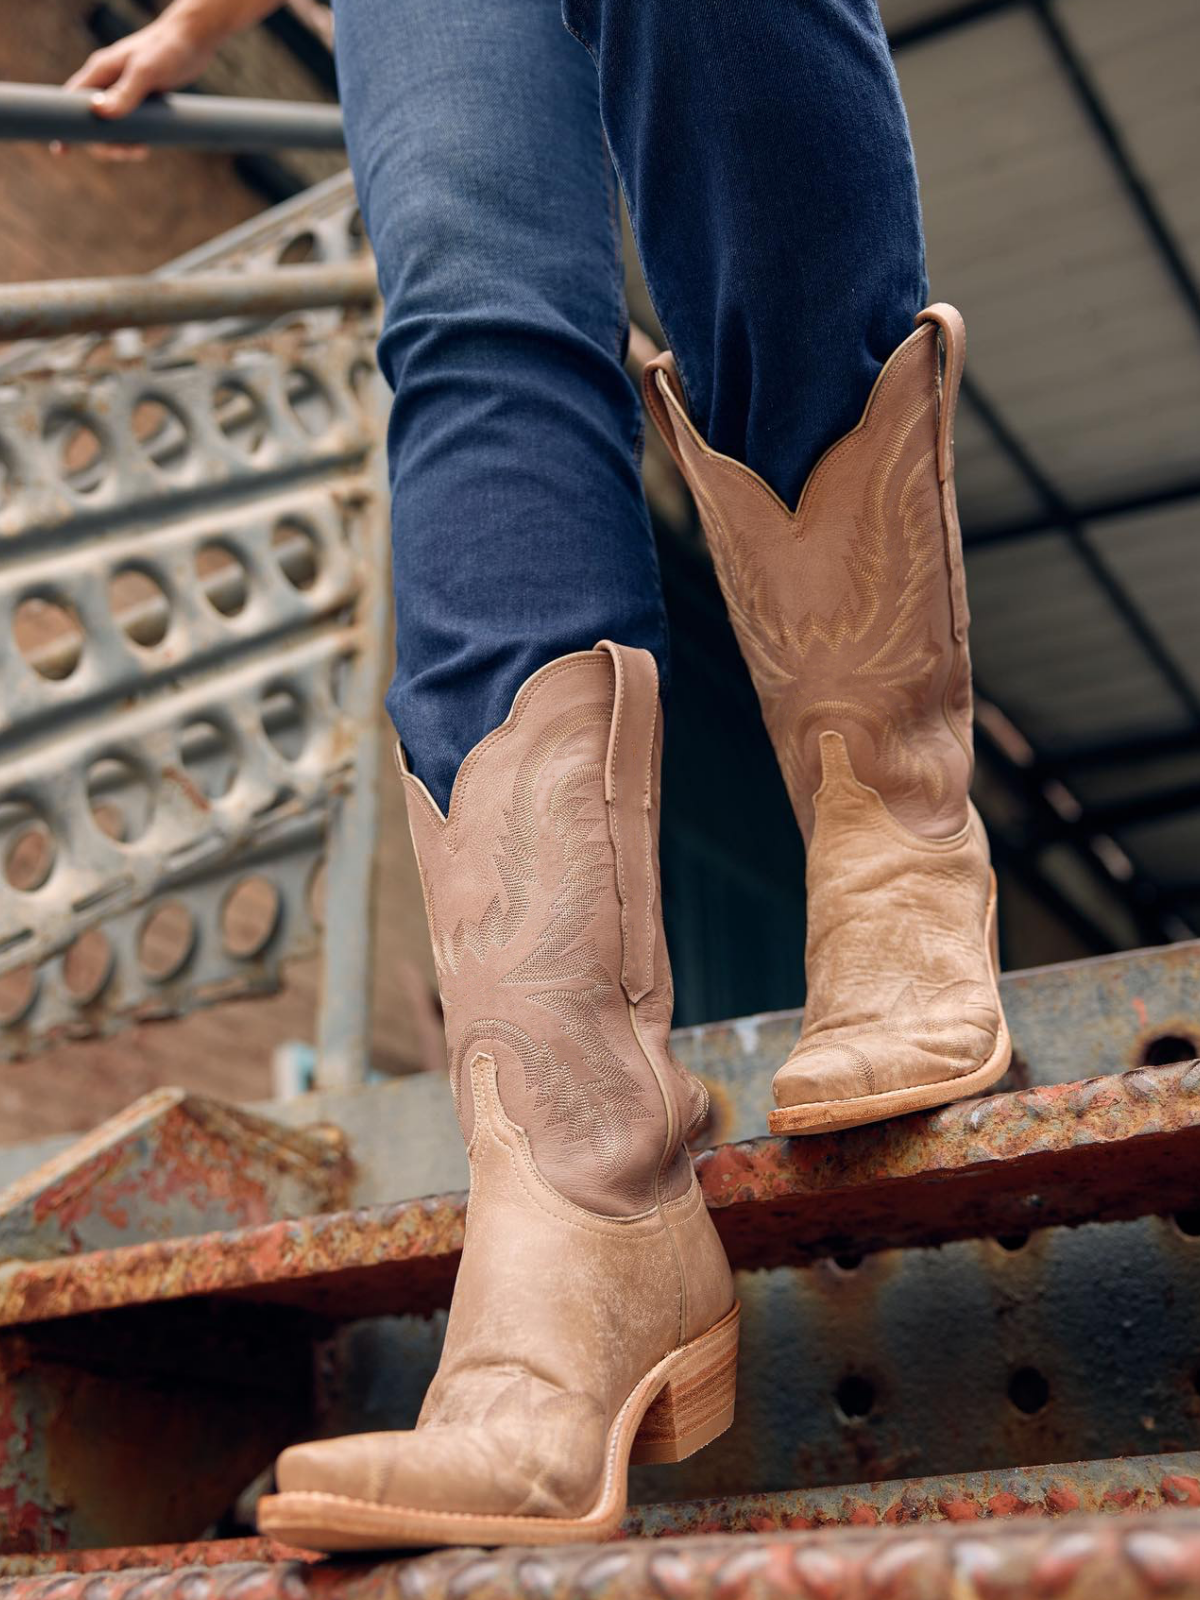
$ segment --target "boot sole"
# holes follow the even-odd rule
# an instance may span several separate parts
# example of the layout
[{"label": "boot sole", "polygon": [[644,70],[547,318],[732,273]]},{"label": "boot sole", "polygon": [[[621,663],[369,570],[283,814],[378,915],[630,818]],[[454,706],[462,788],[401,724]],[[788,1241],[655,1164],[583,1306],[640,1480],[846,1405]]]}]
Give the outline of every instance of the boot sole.
[{"label": "boot sole", "polygon": [[257,1508],[260,1531],[292,1546],[324,1552],[467,1545],[551,1544],[604,1541],[616,1532],[626,1509],[628,1465],[680,1461],[702,1448],[731,1426],[734,1408],[740,1307],[737,1301],[723,1319],[703,1335],[667,1355],[640,1381],[613,1420],[607,1440],[604,1478],[597,1502],[587,1514],[574,1519],[429,1510],[391,1505],[320,1491],[292,1491],[262,1498]]},{"label": "boot sole", "polygon": [[986,918],[986,933],[993,990],[1000,1020],[995,1047],[986,1061],[972,1072],[959,1078],[870,1095],[780,1108],[770,1111],[767,1124],[772,1134],[797,1136],[844,1130],[951,1103],[983,1091],[1001,1079],[1011,1063],[1012,1045],[999,996],[999,975],[996,878],[993,871]]}]

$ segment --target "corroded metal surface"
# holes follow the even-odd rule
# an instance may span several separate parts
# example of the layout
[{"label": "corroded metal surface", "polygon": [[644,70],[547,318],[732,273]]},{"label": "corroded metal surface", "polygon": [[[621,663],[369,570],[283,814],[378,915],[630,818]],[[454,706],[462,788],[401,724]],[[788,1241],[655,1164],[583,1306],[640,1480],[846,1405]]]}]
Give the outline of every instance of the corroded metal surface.
[{"label": "corroded metal surface", "polygon": [[69,1549],[192,1539],[227,1513],[237,1495],[285,1444],[312,1432],[312,1344],[320,1331],[301,1312],[273,1307],[159,1307],[151,1328],[141,1313],[117,1312],[96,1327],[85,1321],[54,1323],[0,1338],[0,1552],[21,1555]]},{"label": "corroded metal surface", "polygon": [[1059,1224],[1118,1219],[1185,1208],[1200,1200],[1200,1061],[964,1101],[924,1116],[905,1117],[843,1134],[809,1139],[759,1139],[704,1151],[696,1162],[702,1185],[732,1259],[742,1266],[770,1266],[853,1249],[860,1252],[897,1245],[939,1242]]},{"label": "corroded metal surface", "polygon": [[173,1545],[146,1545],[84,1550],[73,1550],[31,1555],[0,1555],[0,1580],[60,1573],[78,1575],[152,1569],[161,1572],[249,1563],[263,1564],[315,1559],[315,1553],[294,1549],[262,1535],[237,1538],[192,1542]]},{"label": "corroded metal surface", "polygon": [[37,1260],[108,1248],[151,1238],[181,1237],[334,1209],[346,1204],[351,1166],[335,1129],[326,1136],[284,1128],[239,1109],[176,1089],[160,1089],[151,1093],[0,1194],[0,1258]]},{"label": "corroded metal surface", "polygon": [[940,1522],[968,1522],[1016,1516],[1062,1516],[1076,1513],[1127,1514],[1179,1507],[1200,1508],[1200,1451],[1175,1454],[1017,1468],[687,1502],[664,1502],[630,1507],[622,1527],[627,1537],[670,1537],[682,1535],[745,1532],[759,1533],[840,1525],[866,1526]]},{"label": "corroded metal surface", "polygon": [[316,1216],[239,1231],[139,1245],[41,1263],[10,1263],[0,1266],[0,1322],[10,1325],[195,1296],[242,1293],[252,1298],[286,1301],[346,1316],[403,1309],[424,1310],[448,1303],[462,1240],[464,1212],[463,1196],[446,1196],[360,1211]]},{"label": "corroded metal surface", "polygon": [[[763,1139],[707,1151],[697,1160],[702,1186],[735,1266],[764,1266],[812,1260],[849,1248],[862,1251],[1181,1209],[1200,1201],[1200,1063],[1148,1069],[1086,1083],[998,1096],[843,1134],[802,1140]],[[0,1323],[8,1325],[192,1295],[241,1293],[305,1305],[343,1316],[429,1309],[447,1303],[462,1237],[465,1197],[454,1195],[49,1261],[0,1266]]]},{"label": "corroded metal surface", "polygon": [[[1022,1516],[1062,1517],[1080,1513],[1129,1515],[1167,1508],[1200,1508],[1200,1454],[1191,1453],[990,1472],[693,1502],[671,1502],[630,1508],[622,1524],[621,1539],[673,1537],[722,1533],[768,1533],[838,1526],[888,1526],[945,1521],[961,1523]],[[61,1551],[36,1555],[0,1557],[0,1578],[55,1573],[99,1573],[150,1567],[165,1572],[191,1567],[315,1558],[308,1552],[291,1550],[263,1536],[169,1545]]]},{"label": "corroded metal surface", "polygon": [[152,1593],[154,1600],[441,1600],[772,1600],[1013,1600],[1146,1600],[1165,1595],[1185,1600],[1200,1598],[1200,1513],[1181,1511],[1128,1519],[1073,1517],[1054,1523],[1024,1520],[926,1529],[859,1529],[750,1536],[699,1537],[677,1541],[636,1540],[609,1547],[569,1546],[536,1550],[447,1551],[405,1560],[266,1563],[244,1562],[222,1566],[19,1577],[0,1582],[0,1600],[132,1600]]},{"label": "corroded metal surface", "polygon": [[[1001,993],[1014,1041],[1014,1064],[1001,1086],[1005,1090],[1051,1085],[1200,1056],[1200,943],[1190,942],[1001,975]],[[671,1044],[678,1057],[708,1084],[713,1104],[712,1121],[704,1140],[711,1143],[743,1140],[765,1130],[772,1074],[789,1054],[798,1034],[803,1013],[798,1009],[674,1030]]]}]

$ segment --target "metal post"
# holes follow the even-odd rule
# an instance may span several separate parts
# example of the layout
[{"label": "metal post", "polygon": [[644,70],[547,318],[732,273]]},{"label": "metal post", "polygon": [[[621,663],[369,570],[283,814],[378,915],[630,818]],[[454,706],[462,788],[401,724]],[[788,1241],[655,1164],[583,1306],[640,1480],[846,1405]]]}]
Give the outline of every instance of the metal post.
[{"label": "metal post", "polygon": [[369,1063],[376,851],[379,806],[380,756],[379,709],[383,692],[384,640],[391,637],[392,599],[390,580],[390,490],[385,449],[389,397],[378,371],[367,403],[376,408],[377,424],[370,471],[374,486],[364,529],[364,552],[369,565],[360,597],[363,642],[357,666],[347,690],[345,709],[357,736],[353,786],[335,802],[327,837],[325,914],[321,1000],[317,1026],[316,1089],[350,1088],[364,1081]]}]

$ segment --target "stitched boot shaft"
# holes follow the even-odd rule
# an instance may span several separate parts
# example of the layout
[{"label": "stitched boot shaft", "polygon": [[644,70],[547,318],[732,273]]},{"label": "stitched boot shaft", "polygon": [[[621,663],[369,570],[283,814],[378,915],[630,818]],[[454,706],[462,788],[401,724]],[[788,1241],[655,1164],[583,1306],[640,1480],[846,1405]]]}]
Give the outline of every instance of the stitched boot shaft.
[{"label": "stitched boot shaft", "polygon": [[[328,1549],[404,1543],[503,1542],[602,1537],[620,1516],[629,1443],[617,1440],[632,1399],[663,1360],[720,1324],[734,1304],[729,1269],[684,1147],[685,1132],[706,1108],[705,1092],[669,1055],[671,986],[659,906],[657,839],[661,733],[656,669],[650,654],[608,644],[555,661],[525,683],[507,720],[470,753],[456,780],[447,817],[401,763],[445,1009],[451,1080],[472,1171],[465,1239],[441,1361],[414,1432],[363,1435],[293,1447],[279,1459],[279,1495],[261,1524]],[[701,1393],[731,1393],[736,1324],[718,1331]]]},{"label": "stitched boot shaft", "polygon": [[659,909],[658,831],[661,730],[656,670],[649,653],[612,646],[564,657],[536,674],[519,693],[509,718],[466,757],[444,820],[421,783],[405,773],[408,804],[445,1015],[451,1083],[465,1139],[472,1131],[471,1095],[463,1089],[472,1056],[482,1050],[495,1060],[503,1106],[526,1133],[541,1173],[576,1203],[609,1215],[636,1214],[686,1187],[690,1170],[682,1140],[707,1107],[703,1088],[672,1061],[667,1044],[673,1002],[670,970]]},{"label": "stitched boot shaft", "polygon": [[[826,452],[812,472],[793,512],[746,466],[710,450],[689,420],[673,359],[660,355],[645,370],[646,403],[694,494],[718,576],[806,844],[809,909],[806,955],[808,994],[801,1040],[774,1080],[777,1132],[846,1125],[968,1093],[1001,1075],[1009,1055],[996,986],[994,889],[985,834],[968,797],[973,762],[967,601],[953,479],[953,420],[965,349],[963,322],[953,307],[937,305],[922,313],[916,330],[883,367],[859,425]],[[781,1112],[801,1106],[830,1108],[810,1120]]]}]

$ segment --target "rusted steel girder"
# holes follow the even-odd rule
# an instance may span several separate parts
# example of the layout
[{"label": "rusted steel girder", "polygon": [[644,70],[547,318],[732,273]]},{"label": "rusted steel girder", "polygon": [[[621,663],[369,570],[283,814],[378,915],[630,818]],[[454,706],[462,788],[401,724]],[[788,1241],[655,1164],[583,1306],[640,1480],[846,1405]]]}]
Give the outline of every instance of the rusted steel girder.
[{"label": "rusted steel girder", "polygon": [[[852,1246],[857,1252],[1186,1209],[1200,1199],[1200,1063],[1185,1063],[1067,1085],[996,1096],[841,1134],[800,1140],[760,1139],[703,1152],[697,1164],[702,1186],[735,1266],[770,1266],[814,1260]],[[462,1238],[466,1198],[451,1195],[40,1262],[0,1265],[0,1325],[15,1325],[197,1295],[236,1295],[301,1305],[344,1320],[356,1316],[436,1309],[448,1303]]]},{"label": "rusted steel girder", "polygon": [[272,1563],[249,1562],[165,1571],[141,1568],[107,1573],[55,1574],[0,1580],[0,1600],[128,1600],[153,1594],[154,1600],[656,1600],[965,1600],[1159,1600],[1200,1600],[1200,1512],[1180,1511],[1127,1519],[1076,1516],[1049,1523],[1037,1519],[923,1529],[847,1529],[765,1535],[731,1535],[674,1541],[638,1540],[607,1546],[568,1546],[536,1550],[456,1550],[371,1565],[362,1562]]},{"label": "rusted steel girder", "polygon": [[136,1569],[164,1572],[188,1568],[221,1566],[250,1563],[261,1564],[314,1559],[315,1553],[292,1548],[262,1535],[207,1541],[202,1540],[172,1545],[140,1545],[100,1549],[78,1549],[31,1555],[0,1555],[0,1580],[61,1573],[70,1575],[99,1574]]},{"label": "rusted steel girder", "polygon": [[[1005,1091],[1072,1082],[1149,1065],[1161,1065],[1200,1057],[1200,942],[1192,941],[1000,975],[1001,996],[1014,1041],[1013,1064],[999,1088]],[[672,1048],[681,1061],[704,1080],[712,1100],[712,1116],[702,1142],[712,1144],[743,1140],[765,1130],[772,1074],[788,1055],[800,1031],[803,1010],[789,1010],[678,1029],[672,1033]]]},{"label": "rusted steel girder", "polygon": [[[891,1526],[945,1522],[961,1523],[1025,1516],[1063,1517],[1081,1513],[1129,1515],[1176,1507],[1200,1509],[1200,1453],[1194,1452],[987,1472],[690,1502],[671,1502],[631,1506],[622,1525],[622,1539],[657,1538],[724,1533],[767,1533],[837,1526]],[[151,1567],[163,1572],[233,1563],[311,1559],[311,1552],[290,1549],[266,1537],[148,1545],[0,1557],[0,1578],[51,1573],[99,1573]]]},{"label": "rusted steel girder", "polygon": [[704,1500],[631,1506],[622,1525],[625,1536],[655,1538],[718,1533],[762,1533],[843,1525],[859,1526],[978,1521],[1017,1516],[1059,1517],[1076,1513],[1130,1514],[1178,1507],[1200,1508],[1200,1451],[1027,1467]]},{"label": "rusted steel girder", "polygon": [[37,1260],[108,1248],[137,1239],[198,1235],[229,1224],[244,1226],[333,1208],[346,1203],[351,1167],[336,1129],[326,1134],[287,1129],[235,1107],[169,1087],[149,1093],[62,1153],[0,1193],[0,1258]]}]

